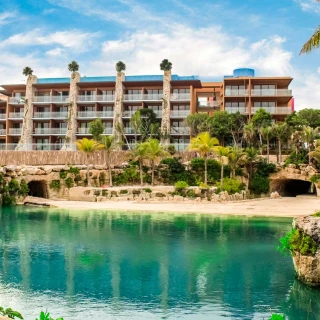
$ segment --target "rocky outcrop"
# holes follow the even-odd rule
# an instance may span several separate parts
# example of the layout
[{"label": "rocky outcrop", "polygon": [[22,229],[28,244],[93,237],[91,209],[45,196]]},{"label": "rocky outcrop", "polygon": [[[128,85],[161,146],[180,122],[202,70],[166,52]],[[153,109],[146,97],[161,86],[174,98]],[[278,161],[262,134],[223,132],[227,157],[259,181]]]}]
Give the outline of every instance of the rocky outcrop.
[{"label": "rocky outcrop", "polygon": [[123,101],[123,82],[125,78],[125,74],[122,72],[118,72],[116,78],[115,99],[114,111],[113,128],[113,135],[115,139],[118,144],[118,149],[120,150],[121,148],[122,134],[119,130],[119,126],[122,127],[122,121]]},{"label": "rocky outcrop", "polygon": [[29,75],[27,80],[26,89],[25,101],[24,108],[24,112],[22,128],[21,137],[18,144],[16,148],[16,150],[28,150],[32,141],[33,119],[32,121],[33,115],[33,105],[32,103],[35,92],[35,87],[34,89],[33,84],[37,82],[37,77],[34,75]]},{"label": "rocky outcrop", "polygon": [[76,118],[77,108],[78,85],[78,82],[80,82],[80,74],[77,72],[73,72],[70,79],[70,84],[69,99],[68,110],[67,129],[64,144],[61,149],[62,150],[74,150],[74,145],[76,140],[77,126],[77,122]]},{"label": "rocky outcrop", "polygon": [[162,140],[161,143],[164,145],[169,144],[170,140],[170,105],[171,83],[171,71],[164,71],[163,86],[162,110],[162,114],[161,129]]},{"label": "rocky outcrop", "polygon": [[[293,257],[293,261],[296,273],[299,279],[303,282],[311,286],[320,286],[320,249],[318,246],[318,249],[314,255],[303,255],[298,252],[294,252]],[[300,230],[305,234],[309,235],[319,246],[320,244],[320,217],[306,216],[308,217],[303,217],[295,218],[293,222],[293,227]]]}]

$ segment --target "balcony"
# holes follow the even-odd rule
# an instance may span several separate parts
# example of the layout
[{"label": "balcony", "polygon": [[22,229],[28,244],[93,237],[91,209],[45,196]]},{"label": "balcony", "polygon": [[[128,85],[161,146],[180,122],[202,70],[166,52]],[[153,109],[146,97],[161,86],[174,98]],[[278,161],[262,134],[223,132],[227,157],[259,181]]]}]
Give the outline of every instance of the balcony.
[{"label": "balcony", "polygon": [[76,134],[83,135],[91,135],[89,132],[89,127],[85,128],[80,128],[82,127],[78,128],[78,133]]},{"label": "balcony", "polygon": [[0,129],[0,136],[5,136],[6,134],[6,129]]},{"label": "balcony", "polygon": [[9,104],[24,104],[25,102],[25,97],[23,96],[19,97],[9,97]]},{"label": "balcony", "polygon": [[123,111],[122,117],[125,118],[131,118],[136,112],[137,111],[139,110],[134,110],[132,111]]},{"label": "balcony", "polygon": [[[287,106],[283,106],[285,107],[266,108],[262,108],[267,112],[268,112],[273,115],[287,115],[292,113],[292,111],[291,107]],[[254,106],[251,110],[251,114],[255,114],[260,108],[254,108]],[[247,115],[249,112],[249,108],[247,108],[246,111]]]},{"label": "balcony", "polygon": [[132,127],[124,127],[124,130],[125,134],[135,134],[135,133]]},{"label": "balcony", "polygon": [[198,101],[198,107],[201,108],[220,108],[220,106],[222,102],[222,101],[218,100],[220,101]]},{"label": "balcony", "polygon": [[67,119],[68,115],[68,113],[66,112],[51,112],[51,119]]},{"label": "balcony", "polygon": [[69,103],[69,96],[34,96],[33,99],[33,103],[41,104],[56,103]]},{"label": "balcony", "polygon": [[190,93],[174,93],[170,95],[170,101],[189,101],[190,99]]},{"label": "balcony", "polygon": [[17,145],[17,143],[8,143],[10,144],[1,143],[0,146],[0,150],[3,151],[10,151],[15,150],[15,149]]},{"label": "balcony", "polygon": [[125,102],[126,101],[161,101],[163,96],[162,92],[161,94],[124,94],[123,98]]},{"label": "balcony", "polygon": [[225,90],[225,97],[235,97],[248,96],[248,90],[242,89],[240,90]]},{"label": "balcony", "polygon": [[292,90],[284,89],[255,89],[251,90],[251,96],[258,96],[260,97],[265,96],[269,96],[286,97],[291,97],[292,95]]},{"label": "balcony", "polygon": [[77,98],[77,102],[113,102],[115,101],[115,96],[113,95],[78,95]]},{"label": "balcony", "polygon": [[189,145],[189,143],[173,143],[174,146],[176,151],[182,151],[186,150]]},{"label": "balcony", "polygon": [[9,135],[21,135],[22,129],[23,128],[9,128]]},{"label": "balcony", "polygon": [[171,110],[170,115],[173,118],[184,118],[188,116],[189,114],[190,116],[190,110]]},{"label": "balcony", "polygon": [[113,128],[111,127],[106,127],[104,130],[103,135],[107,135],[105,134],[109,135],[113,133],[112,132]]},{"label": "balcony", "polygon": [[33,117],[33,119],[50,119],[51,117],[51,113],[49,112],[34,112]]},{"label": "balcony", "polygon": [[34,135],[65,135],[67,130],[67,128],[34,128]]},{"label": "balcony", "polygon": [[5,120],[6,118],[6,113],[0,113],[0,120]]},{"label": "balcony", "polygon": [[24,115],[24,112],[16,113],[18,112],[12,112],[14,113],[9,113],[9,119],[23,119]]},{"label": "balcony", "polygon": [[241,112],[239,113],[243,114],[247,112],[246,111],[245,107],[235,108],[226,107],[224,111],[225,111],[232,114],[233,113]]},{"label": "balcony", "polygon": [[[59,143],[53,144],[46,143],[48,144],[40,143],[33,143],[31,144],[26,144],[26,148],[23,150],[38,151],[44,151],[55,150],[59,150],[62,148],[63,144]],[[15,150],[18,144],[16,143],[11,143],[7,144],[0,144],[0,150],[3,151],[10,151]],[[75,145],[71,145],[73,151],[77,150]]]},{"label": "balcony", "polygon": [[186,127],[171,127],[171,134],[174,135],[190,135],[190,128]]},{"label": "balcony", "polygon": [[80,118],[113,118],[114,116],[114,112],[112,111],[80,111],[77,113],[77,117]]}]

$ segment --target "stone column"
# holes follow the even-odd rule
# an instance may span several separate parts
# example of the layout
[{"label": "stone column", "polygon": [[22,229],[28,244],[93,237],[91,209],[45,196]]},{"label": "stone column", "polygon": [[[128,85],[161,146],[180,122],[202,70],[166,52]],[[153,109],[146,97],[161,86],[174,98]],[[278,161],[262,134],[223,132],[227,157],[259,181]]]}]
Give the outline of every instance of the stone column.
[{"label": "stone column", "polygon": [[[116,77],[115,98],[114,110],[113,129],[113,135],[115,138],[115,142],[120,143],[122,140],[122,135],[117,128],[120,125],[122,128],[122,121],[123,101],[123,82],[125,79],[125,74],[122,72],[118,72]],[[119,149],[121,149],[121,145],[119,144]]]},{"label": "stone column", "polygon": [[30,149],[31,147],[32,140],[33,120],[32,121],[33,113],[33,97],[35,93],[35,89],[32,85],[37,82],[37,77],[34,75],[29,75],[27,80],[26,87],[26,91],[24,107],[24,114],[22,128],[21,137],[18,144],[16,148],[16,150],[21,150],[21,151]]},{"label": "stone column", "polygon": [[162,110],[161,132],[161,144],[166,145],[170,144],[170,105],[171,83],[171,71],[164,71],[163,86]]},{"label": "stone column", "polygon": [[68,109],[67,130],[64,144],[61,149],[62,150],[74,150],[75,146],[77,126],[76,114],[77,112],[77,105],[78,87],[77,83],[80,82],[80,74],[77,72],[73,72],[70,79],[70,83],[69,100]]}]

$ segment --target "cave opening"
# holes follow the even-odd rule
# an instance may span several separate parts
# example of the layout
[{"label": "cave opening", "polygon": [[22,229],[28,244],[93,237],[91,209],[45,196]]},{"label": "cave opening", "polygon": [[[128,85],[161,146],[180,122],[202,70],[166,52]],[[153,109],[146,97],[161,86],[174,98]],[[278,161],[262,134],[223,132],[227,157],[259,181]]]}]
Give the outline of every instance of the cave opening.
[{"label": "cave opening", "polygon": [[46,198],[48,198],[47,186],[45,181],[30,181],[28,184],[29,190],[28,195],[35,197]]},{"label": "cave opening", "polygon": [[308,181],[292,179],[278,179],[280,180],[276,180],[271,183],[271,187],[272,191],[276,191],[281,195],[279,196],[288,197],[295,197],[301,195],[312,195],[316,196],[317,194],[316,188],[313,183],[312,183]]}]

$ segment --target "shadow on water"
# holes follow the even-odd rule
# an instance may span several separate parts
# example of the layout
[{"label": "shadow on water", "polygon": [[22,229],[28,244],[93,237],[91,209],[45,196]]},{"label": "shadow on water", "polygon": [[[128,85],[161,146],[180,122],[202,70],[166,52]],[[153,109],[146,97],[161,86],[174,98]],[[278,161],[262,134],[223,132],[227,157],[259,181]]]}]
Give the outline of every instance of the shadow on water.
[{"label": "shadow on water", "polygon": [[89,317],[94,320],[109,317],[139,319],[179,318],[194,319],[267,319],[271,312],[281,312],[286,314],[289,320],[317,319],[315,315],[320,314],[320,291],[309,288],[296,281],[291,259],[280,255],[276,250],[278,239],[291,228],[291,218],[254,218],[205,215],[149,214],[110,212],[99,210],[63,210],[40,208],[15,207],[3,209],[0,215],[0,287],[2,301],[11,301],[13,296],[22,298],[17,300],[19,310],[28,310],[26,315],[36,315],[35,310],[46,300],[44,307],[56,310],[67,319],[82,319]]}]

